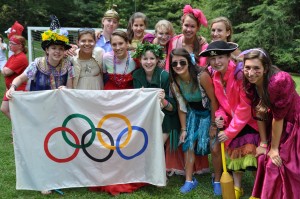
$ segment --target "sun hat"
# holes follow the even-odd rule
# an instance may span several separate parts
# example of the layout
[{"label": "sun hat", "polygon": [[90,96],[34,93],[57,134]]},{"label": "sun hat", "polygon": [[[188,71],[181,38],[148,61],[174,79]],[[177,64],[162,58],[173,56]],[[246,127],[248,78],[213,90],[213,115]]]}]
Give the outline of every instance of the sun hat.
[{"label": "sun hat", "polygon": [[50,29],[46,31],[41,34],[42,38],[41,48],[42,46],[43,50],[45,50],[51,45],[61,45],[67,50],[71,48],[70,44],[69,46],[68,31],[60,27],[60,25],[59,21],[55,15],[51,15],[51,20]]},{"label": "sun hat", "polygon": [[208,46],[207,49],[200,52],[199,56],[206,57],[214,56],[219,55],[229,54],[234,51],[238,48],[238,44],[232,42],[218,41],[213,41],[215,42],[211,42]]}]

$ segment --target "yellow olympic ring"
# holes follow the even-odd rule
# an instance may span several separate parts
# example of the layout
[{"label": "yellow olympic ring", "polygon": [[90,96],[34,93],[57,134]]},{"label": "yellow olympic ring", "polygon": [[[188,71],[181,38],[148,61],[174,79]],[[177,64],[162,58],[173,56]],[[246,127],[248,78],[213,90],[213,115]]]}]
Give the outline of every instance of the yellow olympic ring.
[{"label": "yellow olympic ring", "polygon": [[[119,118],[125,121],[125,122],[128,127],[128,135],[124,143],[120,144],[119,148],[124,148],[128,143],[131,137],[132,133],[132,127],[130,121],[124,116],[120,114],[106,114],[99,122],[97,128],[101,128],[105,120],[106,120],[113,117]],[[101,133],[97,133],[97,136],[101,144],[108,149],[115,150],[116,150],[116,146],[112,146],[106,143],[103,139]]]}]

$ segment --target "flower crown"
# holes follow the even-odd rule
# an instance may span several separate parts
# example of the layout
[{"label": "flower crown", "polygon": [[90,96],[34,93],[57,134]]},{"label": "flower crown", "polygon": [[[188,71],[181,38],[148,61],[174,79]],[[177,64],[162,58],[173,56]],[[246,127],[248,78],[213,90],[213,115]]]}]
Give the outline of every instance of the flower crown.
[{"label": "flower crown", "polygon": [[139,58],[147,52],[145,51],[149,51],[148,50],[152,52],[156,57],[160,59],[164,59],[164,56],[163,47],[157,44],[154,44],[147,42],[143,43],[139,43],[137,46],[136,50],[132,56],[132,58]]},{"label": "flower crown", "polygon": [[64,35],[68,33],[67,32],[63,30],[57,29],[55,30],[48,30],[41,34],[42,38],[42,41],[50,40],[57,41],[61,41],[67,44],[69,44],[69,40],[67,36]]}]

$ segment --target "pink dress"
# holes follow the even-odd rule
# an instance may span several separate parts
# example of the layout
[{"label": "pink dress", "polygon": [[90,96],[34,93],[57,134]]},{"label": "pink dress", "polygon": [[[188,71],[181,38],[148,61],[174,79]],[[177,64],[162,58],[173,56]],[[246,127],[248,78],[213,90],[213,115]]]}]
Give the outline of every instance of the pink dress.
[{"label": "pink dress", "polygon": [[258,156],[258,168],[257,175],[253,189],[252,196],[256,198],[267,199],[300,199],[300,139],[299,140],[300,132],[300,98],[295,89],[294,83],[291,77],[288,73],[281,71],[271,77],[269,82],[268,89],[271,105],[271,113],[274,119],[279,120],[284,118],[283,130],[279,146],[279,153],[283,163],[281,167],[274,165],[269,157],[265,155]]},{"label": "pink dress", "polygon": [[[182,46],[183,34],[182,34],[174,36],[169,42],[168,51],[168,52],[166,60],[165,70],[168,71],[169,71],[169,60],[170,54],[173,49],[179,48],[183,48]],[[205,57],[200,57],[199,60],[195,60],[198,65],[203,67],[206,66],[207,60],[207,58]],[[202,51],[206,49],[208,45],[204,38],[201,37],[200,52],[198,52],[198,54]],[[192,53],[190,52],[190,54],[194,54]]]}]

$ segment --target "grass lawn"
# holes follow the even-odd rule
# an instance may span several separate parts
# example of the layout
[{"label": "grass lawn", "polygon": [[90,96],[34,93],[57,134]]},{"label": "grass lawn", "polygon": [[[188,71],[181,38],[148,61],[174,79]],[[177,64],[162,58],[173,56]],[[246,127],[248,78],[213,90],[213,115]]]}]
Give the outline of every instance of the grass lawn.
[{"label": "grass lawn", "polygon": [[[50,195],[44,196],[40,194],[40,192],[36,191],[16,190],[16,183],[15,166],[13,146],[12,142],[10,121],[0,112],[0,159],[1,157],[0,166],[0,185],[1,189],[0,194],[0,198],[5,198],[9,199],[14,198],[62,198],[59,194],[55,193]],[[185,195],[179,193],[179,188],[183,185],[184,177],[180,176],[174,176],[170,177],[168,185],[164,188],[160,188],[150,185],[143,188],[131,194],[122,194],[114,198],[130,198],[134,199],[147,198],[198,198],[203,199],[220,198],[222,197],[215,197],[212,192],[210,174],[205,174],[201,175],[196,175],[196,177],[199,182],[199,186],[192,192]],[[61,190],[64,192],[64,198],[97,198],[109,198],[113,197],[105,193],[96,193],[90,192],[85,188],[74,188],[70,189]],[[250,196],[254,179],[251,172],[246,172],[243,181],[243,186],[245,193],[244,198],[249,198]],[[2,75],[0,75],[0,93],[4,94],[4,79]],[[300,94],[300,77],[295,77],[298,86],[297,90]]]}]

